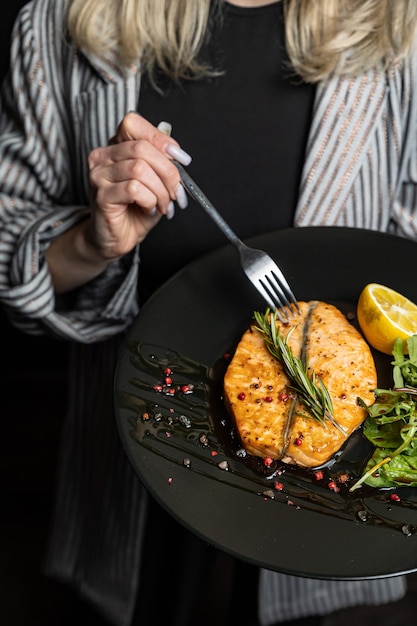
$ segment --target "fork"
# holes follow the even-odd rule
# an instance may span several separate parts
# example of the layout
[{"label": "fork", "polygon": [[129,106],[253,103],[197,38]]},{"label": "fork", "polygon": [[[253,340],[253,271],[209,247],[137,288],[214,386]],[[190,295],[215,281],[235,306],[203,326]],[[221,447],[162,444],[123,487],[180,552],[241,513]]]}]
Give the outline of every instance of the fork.
[{"label": "fork", "polygon": [[300,311],[297,301],[284,275],[274,260],[264,251],[250,247],[243,243],[230,227],[180,163],[174,162],[180,174],[182,184],[188,192],[205,210],[238,251],[240,255],[242,269],[248,278],[266,301],[271,310],[275,311],[281,323],[289,322],[290,317],[295,317]]}]

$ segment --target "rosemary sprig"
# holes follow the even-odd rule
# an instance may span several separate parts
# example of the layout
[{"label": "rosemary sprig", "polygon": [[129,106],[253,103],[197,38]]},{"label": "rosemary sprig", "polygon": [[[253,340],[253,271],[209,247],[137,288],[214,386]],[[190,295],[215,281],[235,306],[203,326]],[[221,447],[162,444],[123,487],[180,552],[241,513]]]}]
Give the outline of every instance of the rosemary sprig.
[{"label": "rosemary sprig", "polygon": [[334,420],[332,399],[323,381],[315,375],[313,370],[309,376],[307,357],[302,360],[294,355],[288,342],[296,326],[290,329],[284,339],[277,324],[277,314],[267,309],[266,313],[254,312],[254,318],[257,324],[255,328],[263,337],[268,351],[283,364],[286,373],[292,382],[289,388],[293,390],[305,406],[310,415],[322,423],[328,420],[333,424],[346,436],[346,431]]}]

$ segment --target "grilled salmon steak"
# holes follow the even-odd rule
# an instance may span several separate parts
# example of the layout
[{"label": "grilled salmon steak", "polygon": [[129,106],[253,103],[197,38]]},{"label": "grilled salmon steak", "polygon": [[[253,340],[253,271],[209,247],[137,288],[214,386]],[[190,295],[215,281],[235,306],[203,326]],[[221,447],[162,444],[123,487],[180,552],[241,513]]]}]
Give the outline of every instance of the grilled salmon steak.
[{"label": "grilled salmon steak", "polygon": [[234,420],[243,446],[249,454],[264,458],[269,457],[305,467],[316,467],[327,463],[366,418],[367,411],[356,402],[359,396],[368,407],[376,400],[373,391],[377,385],[376,369],[370,348],[359,332],[335,306],[319,301],[299,302],[301,313],[293,324],[278,324],[282,338],[294,327],[288,338],[288,344],[294,356],[300,358],[305,354],[307,359],[309,376],[313,370],[317,379],[321,378],[332,399],[334,423],[331,419],[318,420],[311,415],[305,405],[290,388],[292,382],[287,375],[281,362],[269,352],[264,338],[254,325],[245,332],[238,345],[225,374],[224,383],[225,400]]}]

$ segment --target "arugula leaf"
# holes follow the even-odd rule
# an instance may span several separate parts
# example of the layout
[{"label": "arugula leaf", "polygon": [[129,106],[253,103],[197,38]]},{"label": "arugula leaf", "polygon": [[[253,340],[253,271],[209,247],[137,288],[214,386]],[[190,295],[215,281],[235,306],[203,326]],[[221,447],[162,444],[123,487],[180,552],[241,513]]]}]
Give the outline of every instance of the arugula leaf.
[{"label": "arugula leaf", "polygon": [[393,458],[389,461],[381,465],[376,473],[373,468],[386,458],[386,450],[380,448],[376,450],[372,457],[368,462],[365,468],[365,473],[369,473],[369,477],[366,481],[367,485],[378,488],[383,488],[401,486],[417,486],[417,456],[413,456],[399,455]]},{"label": "arugula leaf", "polygon": [[413,335],[411,338],[407,339],[408,356],[404,354],[402,339],[399,338],[395,341],[392,354],[394,358],[392,362],[393,368],[393,373],[394,387],[403,387],[405,383],[412,387],[417,387],[417,335]]},{"label": "arugula leaf", "polygon": [[372,417],[366,419],[364,424],[363,433],[368,440],[377,448],[390,449],[395,449],[401,445],[402,441],[400,433],[401,425],[398,421],[391,423],[386,423],[382,429],[379,422]]},{"label": "arugula leaf", "polygon": [[363,483],[375,487],[389,487],[401,485],[417,486],[417,390],[415,386],[417,382],[417,335],[413,335],[407,342],[408,355],[404,354],[403,343],[401,339],[397,339],[394,345],[392,354],[394,358],[392,362],[394,389],[378,389],[374,390],[376,397],[374,404],[369,407],[359,398],[358,403],[366,409],[368,413],[363,429],[364,436],[376,447],[372,456],[368,461],[361,478],[349,490],[354,491]]},{"label": "arugula leaf", "polygon": [[369,416],[377,420],[378,424],[381,425],[400,420],[407,420],[414,411],[416,404],[416,399],[405,391],[377,389],[374,391],[376,398],[375,402],[369,407],[361,400],[360,405],[367,410]]}]

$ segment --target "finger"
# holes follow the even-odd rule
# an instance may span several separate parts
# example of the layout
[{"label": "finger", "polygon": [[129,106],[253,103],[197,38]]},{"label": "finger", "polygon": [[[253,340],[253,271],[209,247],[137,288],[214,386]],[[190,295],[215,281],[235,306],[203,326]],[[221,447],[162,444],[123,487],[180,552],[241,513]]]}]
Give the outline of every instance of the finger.
[{"label": "finger", "polygon": [[[155,206],[161,214],[168,214],[171,210],[172,199],[168,190],[159,176],[147,162],[142,160],[133,159],[126,161],[126,160],[103,167],[91,170],[90,177],[92,186],[97,190],[96,194],[97,202],[103,205],[109,203],[122,203],[129,204],[133,202],[149,211]],[[121,188],[124,192],[122,196],[118,195]],[[124,186],[119,185],[124,182]]]},{"label": "finger", "polygon": [[[95,149],[89,154],[90,179],[93,185],[97,187],[100,183],[100,178],[104,177],[114,182],[118,180],[136,179],[159,190],[159,208],[165,213],[163,207],[167,205],[170,200],[176,200],[180,208],[186,208],[188,200],[180,182],[179,172],[172,162],[161,154],[156,148],[146,141],[126,141],[119,144]],[[161,185],[156,186],[158,182],[155,177],[159,177]],[[114,171],[107,169],[115,167]]]},{"label": "finger", "polygon": [[158,124],[157,128],[159,131],[168,136],[171,136],[172,132],[172,126],[169,122],[163,121],[162,121]]},{"label": "finger", "polygon": [[147,161],[154,167],[163,170],[166,168],[172,169],[172,165],[163,153],[145,139],[141,140],[128,140],[102,147],[97,147],[90,152],[88,159],[90,169],[96,167],[109,165],[113,163],[134,159],[142,159]]},{"label": "finger", "polygon": [[167,135],[164,128],[160,130],[154,126],[143,117],[135,112],[129,112],[123,119],[118,128],[115,137],[110,141],[113,143],[138,139],[145,139],[160,151],[176,159],[185,166],[189,165],[192,159],[190,155],[182,149],[176,141]]},{"label": "finger", "polygon": [[136,181],[129,180],[118,182],[98,190],[96,197],[96,204],[102,209],[106,211],[116,206],[118,207],[135,205],[145,213],[152,216],[156,215],[158,212],[156,205],[156,196],[147,188]]}]

